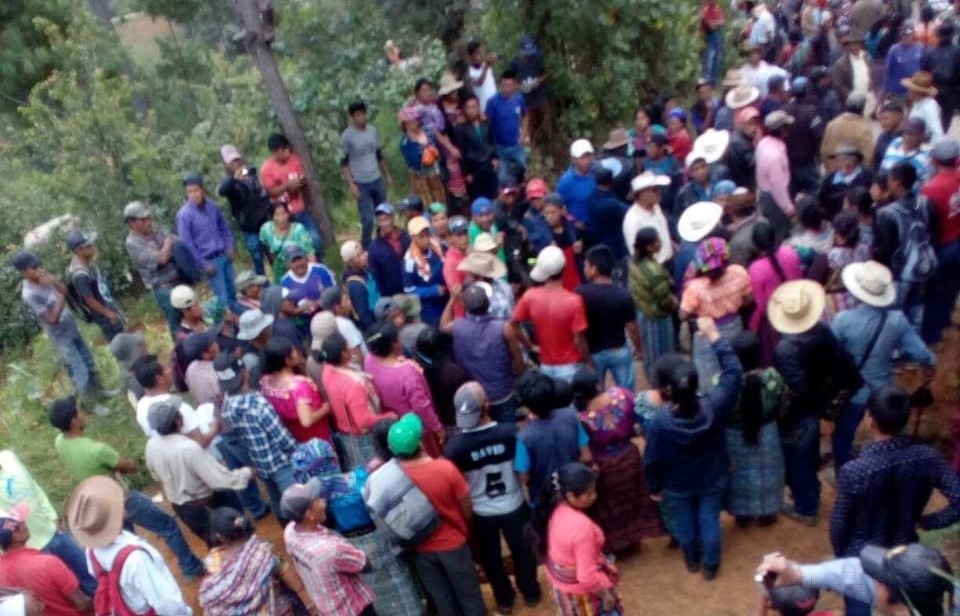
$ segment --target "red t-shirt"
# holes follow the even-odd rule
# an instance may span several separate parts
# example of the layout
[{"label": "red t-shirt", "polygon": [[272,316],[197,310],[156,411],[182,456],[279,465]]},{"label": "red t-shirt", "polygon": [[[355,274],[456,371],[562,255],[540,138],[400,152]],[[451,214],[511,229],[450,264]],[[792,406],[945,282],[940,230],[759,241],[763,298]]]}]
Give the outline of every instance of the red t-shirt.
[{"label": "red t-shirt", "polygon": [[701,28],[703,32],[708,32],[709,28],[710,22],[721,22],[725,21],[724,13],[718,3],[711,6],[708,4],[703,7],[701,14]]},{"label": "red t-shirt", "polygon": [[469,495],[469,485],[463,476],[453,463],[440,457],[426,462],[400,463],[411,480],[427,497],[437,511],[440,518],[440,523],[433,535],[414,549],[418,552],[439,552],[457,549],[467,541],[468,528],[459,506],[459,501]]},{"label": "red t-shirt", "polygon": [[[277,188],[294,177],[303,177],[305,173],[299,157],[295,154],[291,154],[283,164],[278,163],[273,157],[268,158],[262,165],[260,172],[260,179],[263,186],[269,190]],[[287,191],[284,196],[291,214],[297,214],[304,211],[305,207],[302,189],[297,191]]]},{"label": "red t-shirt", "polygon": [[934,204],[940,232],[939,243],[942,246],[960,238],[960,171],[952,170],[937,172],[920,191]]},{"label": "red t-shirt", "polygon": [[584,332],[588,327],[585,308],[582,297],[563,288],[547,287],[536,287],[529,290],[521,297],[514,310],[513,320],[517,322],[533,321],[541,351],[541,362],[546,365],[561,365],[581,362],[582,359],[574,343],[574,334]]},{"label": "red t-shirt", "polygon": [[80,587],[77,578],[61,559],[30,548],[17,548],[0,555],[0,586],[25,589],[33,593],[39,601],[43,603],[45,608],[44,613],[53,616],[78,616],[82,614],[74,606],[68,597]]}]

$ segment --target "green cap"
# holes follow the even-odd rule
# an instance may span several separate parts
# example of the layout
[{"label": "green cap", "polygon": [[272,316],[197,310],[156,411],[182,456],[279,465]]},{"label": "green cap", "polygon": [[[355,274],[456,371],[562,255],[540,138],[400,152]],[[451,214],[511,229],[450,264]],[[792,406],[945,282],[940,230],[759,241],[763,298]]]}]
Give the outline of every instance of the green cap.
[{"label": "green cap", "polygon": [[408,413],[392,425],[388,433],[388,445],[391,451],[397,455],[411,455],[416,452],[420,445],[423,432],[423,427],[422,422],[416,414],[412,413]]},{"label": "green cap", "polygon": [[429,207],[429,211],[434,214],[447,213],[447,209],[446,205],[438,202],[433,202]]}]

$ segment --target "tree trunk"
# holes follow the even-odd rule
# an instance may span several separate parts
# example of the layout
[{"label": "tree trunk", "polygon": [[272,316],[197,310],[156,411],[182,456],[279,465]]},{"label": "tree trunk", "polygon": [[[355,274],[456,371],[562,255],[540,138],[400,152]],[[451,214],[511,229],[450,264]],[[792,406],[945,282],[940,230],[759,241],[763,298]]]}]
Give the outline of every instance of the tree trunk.
[{"label": "tree trunk", "polygon": [[[120,67],[120,72],[129,79],[133,87],[132,101],[131,105],[138,116],[142,118],[146,116],[149,110],[149,100],[145,91],[137,85],[133,63],[130,58],[129,54],[125,52]],[[91,10],[98,18],[103,26],[110,32],[115,33],[115,27],[112,20],[113,15],[109,5],[109,0],[88,0],[88,4]]]},{"label": "tree trunk", "polygon": [[271,99],[272,105],[286,136],[301,159],[307,179],[307,203],[313,217],[316,220],[327,245],[331,245],[335,240],[331,218],[322,196],[319,180],[315,171],[306,136],[300,125],[290,97],[273,55],[263,36],[263,26],[256,0],[232,0],[233,6],[245,29],[247,50],[252,56]]}]

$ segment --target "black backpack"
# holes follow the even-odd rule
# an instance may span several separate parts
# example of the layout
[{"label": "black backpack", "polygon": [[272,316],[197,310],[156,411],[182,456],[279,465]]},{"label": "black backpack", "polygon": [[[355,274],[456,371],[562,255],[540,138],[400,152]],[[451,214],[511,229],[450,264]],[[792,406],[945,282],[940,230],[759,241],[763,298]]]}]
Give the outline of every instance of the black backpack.
[{"label": "black backpack", "polygon": [[85,322],[90,323],[94,321],[94,314],[85,303],[76,286],[76,279],[79,275],[83,275],[87,277],[91,280],[91,284],[94,284],[95,277],[90,269],[85,267],[77,267],[68,273],[66,288],[66,302],[71,311],[78,317]]}]

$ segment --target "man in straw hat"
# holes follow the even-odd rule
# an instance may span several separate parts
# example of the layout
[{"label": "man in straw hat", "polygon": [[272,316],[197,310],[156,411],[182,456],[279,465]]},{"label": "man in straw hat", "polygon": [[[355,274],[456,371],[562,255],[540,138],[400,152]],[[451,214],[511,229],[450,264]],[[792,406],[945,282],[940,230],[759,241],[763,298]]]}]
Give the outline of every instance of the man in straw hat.
[{"label": "man in straw hat", "polygon": [[488,252],[473,251],[456,267],[463,276],[464,284],[477,282],[484,283],[489,290],[490,296],[490,313],[499,318],[509,319],[513,311],[515,300],[512,288],[505,280],[506,268],[494,255]]},{"label": "man in straw hat", "polygon": [[120,593],[112,596],[113,601],[122,601],[122,606],[110,605],[115,612],[151,613],[173,616],[192,616],[192,610],[185,602],[177,582],[165,563],[163,556],[148,543],[124,528],[125,520],[125,498],[123,485],[108,476],[96,475],[83,480],[73,491],[67,505],[67,523],[71,533],[86,550],[92,570],[109,572],[117,567],[121,572],[117,577]]},{"label": "man in straw hat", "polygon": [[[714,118],[713,127],[718,130],[724,130],[731,131],[734,129],[733,116],[734,109],[729,106],[726,102],[726,97],[730,91],[743,83],[739,69],[729,69],[721,83],[722,89],[719,99],[720,104],[716,111]],[[759,91],[756,96],[759,97]]]},{"label": "man in straw hat", "polygon": [[765,556],[757,571],[758,577],[772,580],[776,587],[802,586],[833,591],[875,607],[882,616],[944,616],[944,596],[952,590],[950,563],[936,549],[916,543],[889,548],[868,545],[857,556],[833,560],[811,565],[803,565],[788,560],[778,552]]},{"label": "man in straw hat", "polygon": [[840,100],[844,101],[854,92],[862,94],[866,97],[871,97],[870,63],[868,55],[864,47],[864,40],[866,32],[851,30],[842,40],[844,51],[843,55],[835,62],[831,69],[833,85]]},{"label": "man in straw hat", "polygon": [[874,136],[872,124],[863,115],[867,99],[861,94],[853,92],[845,101],[844,112],[829,122],[826,127],[820,148],[820,157],[825,169],[828,174],[833,173],[835,169],[835,162],[832,157],[838,145],[842,143],[853,144],[863,154],[865,163],[869,166],[872,158]]},{"label": "man in straw hat", "polygon": [[827,218],[831,219],[842,209],[845,197],[854,188],[858,187],[869,189],[874,175],[864,165],[864,153],[859,150],[856,145],[848,143],[839,143],[831,155],[835,168],[834,172],[825,176],[819,188],[819,196],[820,206]]},{"label": "man in straw hat", "polygon": [[[781,513],[808,526],[816,526],[820,505],[820,484],[817,474],[819,466],[820,417],[838,392],[835,385],[828,387],[827,383],[838,383],[841,367],[853,363],[828,326],[821,321],[825,305],[825,293],[822,286],[815,282],[806,280],[794,280],[782,284],[774,291],[768,304],[767,317],[772,327],[783,335],[775,349],[774,364],[793,394],[782,429],[787,482],[793,497],[793,505],[784,505]],[[840,362],[841,354],[846,361]]]},{"label": "man in straw hat", "polygon": [[[603,143],[601,153],[597,158],[598,166],[610,170],[612,178],[612,188],[617,197],[622,200],[626,200],[630,190],[629,183],[636,173],[636,166],[632,159],[627,156],[627,151],[631,141],[630,137],[625,128],[617,128],[610,131],[607,141]],[[595,228],[602,223],[594,223]]]},{"label": "man in straw hat", "polygon": [[940,106],[935,98],[939,92],[933,82],[933,74],[926,70],[919,70],[910,77],[902,79],[900,83],[907,91],[907,96],[910,107],[908,118],[919,118],[925,122],[927,140],[932,144],[938,142],[944,135]]},{"label": "man in straw hat", "polygon": [[637,232],[644,227],[652,227],[656,229],[661,241],[660,251],[655,255],[657,261],[662,265],[673,257],[673,244],[669,232],[668,222],[660,204],[662,189],[670,185],[671,181],[668,176],[654,174],[653,172],[646,171],[632,180],[631,185],[634,196],[634,202],[625,215],[623,223],[623,233],[625,243],[632,256]]}]

